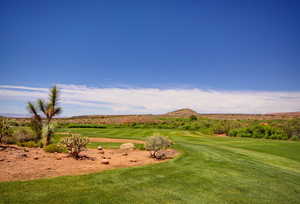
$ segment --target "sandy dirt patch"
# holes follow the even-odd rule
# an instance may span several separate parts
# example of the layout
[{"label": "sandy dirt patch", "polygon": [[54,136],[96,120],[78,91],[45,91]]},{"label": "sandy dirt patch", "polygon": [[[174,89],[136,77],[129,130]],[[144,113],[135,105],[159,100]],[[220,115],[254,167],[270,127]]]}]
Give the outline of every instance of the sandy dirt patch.
[{"label": "sandy dirt patch", "polygon": [[215,136],[227,137],[227,135],[225,134],[215,134]]},{"label": "sandy dirt patch", "polygon": [[[127,151],[128,155],[124,154],[124,150],[116,149],[104,149],[104,154],[100,153],[101,151],[94,149],[89,149],[82,153],[80,153],[92,159],[76,160],[68,156],[68,154],[62,153],[46,153],[43,149],[37,148],[22,148],[14,146],[10,146],[7,148],[0,150],[0,181],[32,180],[33,179],[53,177],[68,175],[79,175],[102,171],[104,170],[118,168],[143,165],[163,162],[149,157],[149,151],[133,150]],[[169,158],[175,157],[178,153],[174,150],[167,150]],[[103,164],[100,162],[104,159],[108,159],[109,164]]]}]

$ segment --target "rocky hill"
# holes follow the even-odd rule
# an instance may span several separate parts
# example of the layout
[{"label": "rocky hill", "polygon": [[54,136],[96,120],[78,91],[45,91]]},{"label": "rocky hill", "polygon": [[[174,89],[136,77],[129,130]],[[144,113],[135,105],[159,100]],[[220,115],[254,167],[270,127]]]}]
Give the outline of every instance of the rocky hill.
[{"label": "rocky hill", "polygon": [[194,115],[198,115],[200,114],[195,111],[191,109],[187,109],[187,108],[185,109],[181,109],[171,112],[170,112],[164,115],[171,116],[189,116]]}]

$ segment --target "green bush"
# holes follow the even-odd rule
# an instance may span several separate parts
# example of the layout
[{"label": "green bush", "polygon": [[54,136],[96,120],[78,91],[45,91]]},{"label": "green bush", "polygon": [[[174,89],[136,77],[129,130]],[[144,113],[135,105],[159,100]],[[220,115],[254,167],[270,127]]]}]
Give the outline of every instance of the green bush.
[{"label": "green bush", "polygon": [[67,152],[67,148],[63,145],[59,144],[50,144],[43,148],[45,152],[53,153],[57,152],[58,153],[62,153]]},{"label": "green bush", "polygon": [[224,134],[229,135],[229,132],[233,129],[238,128],[242,127],[241,126],[240,122],[232,120],[222,120],[218,121],[215,121],[213,124],[213,133],[216,134]]},{"label": "green bush", "polygon": [[4,140],[8,137],[12,136],[13,131],[12,130],[7,119],[0,119],[0,143],[4,142]]},{"label": "green bush", "polygon": [[189,117],[190,121],[195,121],[199,118],[196,117],[198,116],[192,115]]},{"label": "green bush", "polygon": [[288,137],[281,129],[264,125],[256,125],[252,126],[243,128],[233,129],[229,131],[229,136],[236,137],[249,137],[256,138],[275,139],[280,139],[284,140],[288,139]]},{"label": "green bush", "polygon": [[292,120],[288,120],[282,123],[282,129],[286,134],[289,138],[294,138],[298,137],[299,139],[300,135],[300,119],[294,119]]}]

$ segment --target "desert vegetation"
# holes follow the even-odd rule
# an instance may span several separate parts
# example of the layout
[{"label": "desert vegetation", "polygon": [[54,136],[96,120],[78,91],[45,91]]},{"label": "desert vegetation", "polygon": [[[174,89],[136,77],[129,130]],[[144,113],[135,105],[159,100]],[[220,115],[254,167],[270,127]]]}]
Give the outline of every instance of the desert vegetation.
[{"label": "desert vegetation", "polygon": [[79,153],[86,149],[86,145],[89,143],[89,139],[87,137],[77,136],[79,135],[74,135],[70,134],[69,136],[63,138],[61,142],[64,146],[65,145],[68,150],[72,156],[73,157],[76,159],[79,158]]},{"label": "desert vegetation", "polygon": [[[54,125],[52,122],[53,117],[61,113],[62,110],[61,107],[58,107],[59,95],[59,91],[58,89],[55,85],[54,87],[50,89],[49,100],[45,101],[41,99],[39,99],[35,105],[29,101],[28,105],[28,109],[32,116],[31,122],[30,126],[34,132],[37,140],[41,139],[42,135],[43,137],[43,145],[46,146],[50,143],[51,137],[53,133],[54,129]],[[45,117],[44,121],[39,112],[41,112]]]},{"label": "desert vegetation", "polygon": [[[49,101],[45,102],[39,99],[35,105],[29,102],[28,107],[33,117],[29,120],[7,119],[1,118],[0,123],[1,145],[0,152],[0,163],[5,164],[6,168],[0,170],[0,181],[0,202],[9,203],[27,202],[36,203],[52,203],[57,201],[52,194],[60,192],[61,196],[59,200],[69,204],[79,201],[88,202],[121,203],[151,203],[155,202],[186,203],[297,203],[300,183],[300,141],[300,119],[274,120],[236,120],[213,119],[207,118],[193,112],[189,116],[187,109],[184,109],[185,114],[181,116],[178,111],[174,114],[154,116],[149,116],[154,120],[139,120],[143,117],[135,116],[138,120],[121,120],[117,123],[75,123],[71,120],[53,118],[62,110],[58,106],[58,91],[55,87],[50,90]],[[100,194],[88,192],[100,192],[109,196],[97,196]],[[51,177],[46,180],[38,180],[45,177]],[[114,120],[118,122],[118,116],[114,116]],[[122,167],[134,167],[141,167],[118,169]],[[45,189],[49,189],[41,193],[40,189]],[[22,189],[26,187],[26,194]],[[153,186],[157,187],[153,193]],[[22,180],[22,183],[13,181]],[[97,119],[87,120],[93,122]],[[68,175],[72,177],[60,177]],[[80,184],[75,187],[74,183]]]}]

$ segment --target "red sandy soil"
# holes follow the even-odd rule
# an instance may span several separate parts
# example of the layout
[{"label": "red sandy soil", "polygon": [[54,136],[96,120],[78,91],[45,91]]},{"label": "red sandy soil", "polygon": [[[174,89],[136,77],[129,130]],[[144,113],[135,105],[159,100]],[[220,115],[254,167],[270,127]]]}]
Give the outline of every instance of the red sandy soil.
[{"label": "red sandy soil", "polygon": [[[37,148],[23,148],[15,146],[8,146],[4,149],[2,148],[0,152],[0,181],[34,180],[33,179],[53,177],[69,175],[78,175],[98,172],[109,169],[143,165],[163,162],[149,157],[149,152],[138,150],[127,150],[128,155],[124,156],[124,150],[116,149],[105,149],[102,155],[99,150],[93,149],[89,149],[80,154],[88,157],[88,159],[76,160],[65,153],[46,153],[43,149]],[[179,154],[174,150],[167,150],[167,157],[172,158]],[[110,164],[102,164],[101,162],[104,158],[108,160]]]},{"label": "red sandy soil", "polygon": [[226,137],[228,135],[224,134],[214,134],[217,136]]}]

